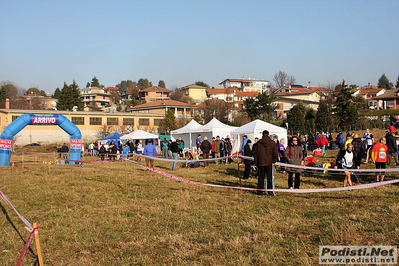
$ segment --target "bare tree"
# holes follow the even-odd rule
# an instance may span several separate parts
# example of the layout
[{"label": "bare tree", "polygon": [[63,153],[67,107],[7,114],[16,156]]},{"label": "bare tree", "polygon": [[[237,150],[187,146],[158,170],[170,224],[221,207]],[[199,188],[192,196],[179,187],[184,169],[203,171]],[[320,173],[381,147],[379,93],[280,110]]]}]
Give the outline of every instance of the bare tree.
[{"label": "bare tree", "polygon": [[285,72],[280,70],[279,72],[274,75],[273,79],[276,88],[279,88],[285,85],[290,85],[296,82],[296,80],[295,76],[290,76],[286,73]]}]

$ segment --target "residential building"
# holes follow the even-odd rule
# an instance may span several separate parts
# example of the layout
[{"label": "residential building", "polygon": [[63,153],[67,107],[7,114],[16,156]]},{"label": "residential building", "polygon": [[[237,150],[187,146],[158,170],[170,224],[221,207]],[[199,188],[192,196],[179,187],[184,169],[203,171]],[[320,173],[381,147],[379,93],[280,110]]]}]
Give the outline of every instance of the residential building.
[{"label": "residential building", "polygon": [[156,86],[151,86],[153,87],[150,87],[140,91],[139,93],[140,97],[141,100],[145,100],[147,103],[159,100],[166,100],[170,98],[170,95],[172,91],[168,89]]},{"label": "residential building", "polygon": [[256,92],[258,93],[269,92],[271,87],[271,83],[269,81],[265,80],[252,79],[250,78],[246,79],[242,78],[244,79],[226,79],[223,81],[219,83],[219,87],[224,89],[229,88],[237,88],[241,91],[248,92]]},{"label": "residential building", "polygon": [[221,88],[217,89],[210,89],[208,90],[209,96],[209,98],[217,99],[225,101],[228,104],[229,108],[242,109],[244,100],[248,98],[252,98],[257,96],[259,92],[251,91],[241,91],[237,88]]},{"label": "residential building", "polygon": [[199,86],[195,84],[191,84],[186,86],[181,88],[181,89],[185,94],[186,95],[192,98],[195,103],[199,103],[202,102],[208,98],[207,93],[208,89],[207,87]]},{"label": "residential building", "polygon": [[114,103],[113,95],[109,92],[110,90],[104,91],[106,90],[96,87],[88,87],[80,90],[81,96],[80,96],[84,104],[84,109],[85,111],[92,110],[100,110],[104,111],[106,107],[110,106]]},{"label": "residential building", "polygon": [[331,92],[327,89],[322,87],[304,87],[300,85],[294,85],[290,86],[285,86],[275,91],[273,103],[277,104],[276,117],[286,117],[286,113],[292,109],[298,102],[302,102],[304,105],[309,107],[315,110],[318,108],[320,101],[324,99]]},{"label": "residential building", "polygon": [[56,110],[58,99],[43,96],[39,95],[25,95],[21,97],[26,101],[28,109],[47,110]]},{"label": "residential building", "polygon": [[385,94],[387,90],[384,88],[371,88],[369,89],[364,89],[360,90],[353,94],[355,96],[360,96],[364,98],[367,102],[367,105],[369,109],[382,109],[383,107],[383,101],[381,100],[376,100],[375,97],[377,97],[381,96]]},{"label": "residential building", "polygon": [[[376,96],[368,100],[369,102],[372,101],[376,101],[377,103],[377,105],[375,105],[381,109],[399,109],[399,89],[390,89],[392,90],[388,90],[383,94],[379,96]],[[373,106],[371,105],[370,105],[368,106]]]},{"label": "residential building", "polygon": [[132,113],[141,114],[156,114],[160,115],[165,116],[165,115],[169,109],[173,109],[175,112],[175,118],[188,118],[190,119],[194,117],[194,111],[197,107],[195,105],[173,100],[167,99],[165,100],[158,100],[149,102],[129,108],[126,110]]},{"label": "residential building", "polygon": [[[74,123],[80,130],[82,135],[82,139],[84,143],[95,141],[99,138],[99,134],[103,132],[105,126],[110,129],[122,133],[127,133],[138,129],[147,131],[153,133],[158,133],[160,124],[164,117],[164,114],[146,113],[118,113],[90,112],[79,111],[75,112],[71,111],[38,110],[0,109],[0,129],[2,130],[21,115],[26,113],[51,114],[61,114]],[[14,142],[19,145],[24,145],[35,142],[42,143],[56,143],[69,142],[70,136],[62,129],[56,125],[29,125],[19,132],[14,138]]]}]

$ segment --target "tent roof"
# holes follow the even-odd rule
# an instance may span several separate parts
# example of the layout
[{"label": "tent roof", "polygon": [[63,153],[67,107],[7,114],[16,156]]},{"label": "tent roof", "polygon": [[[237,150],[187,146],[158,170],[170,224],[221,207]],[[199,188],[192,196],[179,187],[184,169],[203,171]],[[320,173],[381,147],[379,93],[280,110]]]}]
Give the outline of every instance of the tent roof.
[{"label": "tent roof", "polygon": [[282,132],[282,131],[286,132],[286,129],[281,127],[276,126],[272,124],[265,122],[261,120],[257,119],[258,120],[253,121],[242,126],[236,129],[231,132],[233,134],[249,134],[255,132],[261,133],[264,131],[262,130],[267,130],[271,133],[278,132]]},{"label": "tent roof", "polygon": [[171,134],[180,134],[184,133],[197,132],[203,128],[203,126],[198,123],[194,120],[191,120],[188,124],[183,127],[182,128],[171,131]]},{"label": "tent roof", "polygon": [[228,125],[221,122],[216,118],[214,117],[212,120],[205,125],[203,126],[201,131],[205,132],[206,131],[211,131],[214,129],[219,129],[232,130],[237,129],[237,127],[231,126]]},{"label": "tent roof", "polygon": [[114,139],[118,139],[119,141],[119,139],[122,135],[118,133],[114,133],[101,139],[99,140],[105,140]]},{"label": "tent roof", "polygon": [[145,131],[139,130],[137,130],[121,137],[119,138],[122,139],[157,139],[158,137],[159,136]]}]

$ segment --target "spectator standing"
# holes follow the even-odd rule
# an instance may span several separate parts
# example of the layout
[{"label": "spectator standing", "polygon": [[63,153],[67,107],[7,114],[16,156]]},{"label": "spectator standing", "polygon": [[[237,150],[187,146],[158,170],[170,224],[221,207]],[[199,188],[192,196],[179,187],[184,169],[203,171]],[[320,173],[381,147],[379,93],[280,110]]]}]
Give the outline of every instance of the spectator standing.
[{"label": "spectator standing", "polygon": [[[386,144],[386,140],[384,136],[383,138],[380,139],[379,143],[376,143],[373,148],[371,157],[373,161],[374,163],[375,161],[375,168],[378,169],[385,169],[388,155],[388,148]],[[383,172],[377,172],[377,182],[382,181],[384,181],[385,173]]]},{"label": "spectator standing", "polygon": [[[304,155],[301,146],[299,142],[299,138],[295,136],[293,136],[289,142],[288,146],[284,154],[284,157],[286,161],[290,164],[303,166],[304,164]],[[295,189],[299,189],[300,185],[300,174],[301,170],[298,168],[291,168],[287,167],[288,177],[288,188],[291,189],[293,188],[293,177],[295,174],[295,180],[294,187]]]},{"label": "spectator standing", "polygon": [[106,149],[104,145],[101,145],[100,149],[99,150],[99,154],[102,161],[104,161],[105,156],[106,152]]},{"label": "spectator standing", "polygon": [[169,144],[168,148],[172,155],[172,160],[171,170],[176,170],[177,161],[176,161],[178,156],[179,150],[179,149],[178,145],[176,141],[174,141]]},{"label": "spectator standing", "polygon": [[214,143],[216,139],[214,138],[216,137],[212,137],[212,141],[211,145],[212,149],[211,147],[212,158],[215,158]]},{"label": "spectator standing", "polygon": [[395,133],[390,133],[386,135],[386,144],[388,148],[389,153],[388,160],[388,164],[391,164],[391,157],[393,156],[395,160],[396,165],[399,165],[398,158],[398,149],[395,136],[393,134]]},{"label": "spectator standing", "polygon": [[[205,136],[200,148],[201,148],[203,155],[203,159],[209,159],[209,155],[210,151],[212,148],[211,143],[209,142],[207,137]],[[208,165],[208,161],[204,161],[204,166],[206,169]]]},{"label": "spectator standing", "polygon": [[64,143],[60,150],[63,156],[63,159],[67,160],[68,156],[69,149],[66,143]]},{"label": "spectator standing", "polygon": [[337,142],[339,149],[344,149],[345,139],[345,138],[341,131],[339,131],[337,138]]},{"label": "spectator standing", "polygon": [[162,142],[162,158],[167,159],[168,159],[168,147],[169,143],[167,139],[165,137],[164,140]]},{"label": "spectator standing", "polygon": [[315,139],[312,133],[309,133],[308,136],[308,149],[309,151],[313,151],[315,148]]},{"label": "spectator standing", "polygon": [[201,134],[199,134],[196,139],[197,154],[199,158],[199,156],[201,152],[201,148],[200,150],[201,144],[201,136],[202,138]]},{"label": "spectator standing", "polygon": [[[137,143],[137,153],[138,155],[142,155],[144,151],[144,147],[143,146],[142,140],[138,140],[140,141]],[[141,156],[137,156],[139,157],[136,159],[141,161]]]},{"label": "spectator standing", "polygon": [[117,155],[116,156],[117,152],[117,147],[112,140],[109,147],[110,153],[110,158],[111,160],[115,160]]},{"label": "spectator standing", "polygon": [[325,133],[323,132],[318,141],[319,143],[319,145],[322,149],[322,157],[325,157],[327,152],[328,139],[327,138]]},{"label": "spectator standing", "polygon": [[[128,155],[130,152],[130,148],[128,144],[129,143],[125,143],[123,146],[122,151],[122,155],[123,153],[122,159],[125,160],[126,158],[126,161],[129,157]],[[122,146],[121,142],[120,145],[121,146]]]},{"label": "spectator standing", "polygon": [[[155,147],[152,143],[154,142],[151,140],[149,140],[147,145],[145,146],[144,151],[144,155],[151,157],[155,157],[155,156],[157,152]],[[145,159],[147,167],[153,168],[154,159],[145,157]]]},{"label": "spectator standing", "polygon": [[181,158],[186,157],[183,154],[183,153],[185,146],[184,139],[183,141],[181,137],[179,137],[177,141],[179,149],[179,153]]},{"label": "spectator standing", "polygon": [[[265,189],[265,177],[267,180],[267,189],[272,189],[272,170],[273,164],[277,162],[278,158],[278,153],[277,148],[274,142],[270,139],[268,130],[264,130],[262,133],[262,138],[257,143],[256,148],[254,152],[254,158],[255,164],[258,168],[258,182],[257,189]],[[268,192],[269,195],[274,195],[274,192]],[[262,192],[258,191],[258,194],[262,195]]]},{"label": "spectator standing", "polygon": [[217,164],[219,163],[217,159],[218,158],[220,158],[220,154],[221,150],[222,141],[221,141],[219,136],[217,136],[215,142],[214,141],[214,146],[215,160],[216,158],[215,163]]},{"label": "spectator standing", "polygon": [[[244,159],[244,163],[245,167],[243,179],[249,179],[250,171],[251,171],[251,167],[253,163],[253,161],[248,159]],[[243,156],[252,157],[251,140],[248,140],[244,148],[244,152]]]}]

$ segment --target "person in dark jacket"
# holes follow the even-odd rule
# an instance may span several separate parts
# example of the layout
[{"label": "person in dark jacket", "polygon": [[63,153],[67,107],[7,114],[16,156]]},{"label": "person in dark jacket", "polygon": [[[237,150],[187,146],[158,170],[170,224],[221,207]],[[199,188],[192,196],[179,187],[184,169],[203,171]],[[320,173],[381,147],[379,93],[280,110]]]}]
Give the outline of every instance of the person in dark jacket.
[{"label": "person in dark jacket", "polygon": [[309,151],[313,151],[315,148],[315,139],[312,133],[309,133],[308,138],[308,149]]},{"label": "person in dark jacket", "polygon": [[64,143],[60,150],[63,155],[63,159],[64,159],[66,160],[68,156],[69,149],[66,143]]},{"label": "person in dark jacket", "polygon": [[353,147],[354,158],[354,162],[355,168],[359,169],[361,164],[362,155],[365,151],[363,142],[359,136],[357,135],[359,134],[355,134],[354,137],[354,138],[351,143],[352,143]]},{"label": "person in dark jacket", "polygon": [[[257,189],[265,189],[265,178],[267,178],[267,189],[272,189],[272,180],[273,172],[272,170],[273,164],[277,162],[278,158],[278,153],[276,144],[270,139],[268,130],[264,130],[262,134],[262,138],[257,142],[256,149],[254,153],[254,158],[255,164],[258,168],[258,182]],[[274,192],[269,192],[268,195],[274,195]],[[258,194],[262,195],[262,192],[258,191]]]},{"label": "person in dark jacket", "polygon": [[[201,144],[200,148],[203,154],[203,159],[209,159],[209,154],[212,148],[212,146],[210,142],[209,142],[207,137],[205,135],[203,142]],[[204,167],[206,168],[208,165],[208,161],[204,161]]]},{"label": "person in dark jacket", "polygon": [[[253,161],[248,159],[244,159],[244,163],[245,167],[243,179],[248,179],[250,174],[251,167],[253,163]],[[244,152],[243,156],[245,156],[252,157],[251,140],[248,140],[245,146],[244,147]]]},{"label": "person in dark jacket", "polygon": [[116,160],[117,148],[118,147],[114,144],[113,140],[110,144],[109,148],[110,152],[110,160]]},{"label": "person in dark jacket", "polygon": [[99,154],[102,161],[104,161],[105,156],[106,152],[106,149],[104,145],[102,145],[99,150]]},{"label": "person in dark jacket", "polygon": [[[176,141],[172,141],[168,146],[168,150],[171,151],[173,160],[177,160],[178,155],[179,151],[179,149],[178,145]],[[176,170],[177,161],[172,161],[171,170]]]},{"label": "person in dark jacket", "polygon": [[[288,144],[288,148],[286,150],[284,154],[284,157],[289,164],[298,165],[304,166],[304,155],[302,150],[301,145],[299,142],[299,138],[295,136],[293,136],[290,140]],[[300,173],[302,170],[298,168],[291,168],[287,167],[286,171],[288,172],[288,188],[292,190],[293,178],[294,173],[295,175],[295,180],[294,187],[295,189],[299,189],[300,185]]]},{"label": "person in dark jacket", "polygon": [[388,164],[391,164],[391,157],[393,156],[395,160],[396,165],[399,165],[398,158],[398,153],[397,155],[398,149],[396,139],[393,134],[395,133],[387,133],[385,139],[386,137],[386,144],[388,147],[389,154],[388,159]]}]

